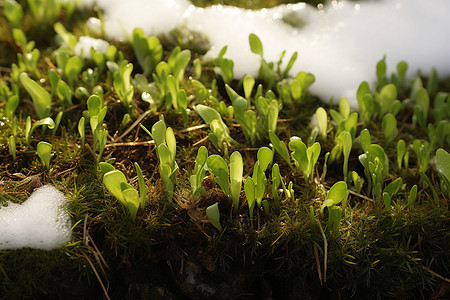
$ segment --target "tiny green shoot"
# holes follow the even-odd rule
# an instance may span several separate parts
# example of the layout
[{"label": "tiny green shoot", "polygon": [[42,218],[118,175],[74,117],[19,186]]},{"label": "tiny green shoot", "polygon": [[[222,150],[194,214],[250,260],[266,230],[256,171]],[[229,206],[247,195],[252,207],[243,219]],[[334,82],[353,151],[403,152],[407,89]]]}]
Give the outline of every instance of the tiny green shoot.
[{"label": "tiny green shoot", "polygon": [[51,144],[47,142],[42,141],[38,143],[37,148],[37,153],[43,165],[49,170],[50,166],[50,162],[51,156],[52,146]]},{"label": "tiny green shoot", "polygon": [[13,159],[13,161],[16,161],[16,140],[13,134],[9,138],[9,152]]},{"label": "tiny green shoot", "polygon": [[220,214],[218,206],[218,203],[216,203],[206,208],[206,214],[209,220],[213,226],[221,232],[223,231],[223,228],[221,224],[220,223]]}]

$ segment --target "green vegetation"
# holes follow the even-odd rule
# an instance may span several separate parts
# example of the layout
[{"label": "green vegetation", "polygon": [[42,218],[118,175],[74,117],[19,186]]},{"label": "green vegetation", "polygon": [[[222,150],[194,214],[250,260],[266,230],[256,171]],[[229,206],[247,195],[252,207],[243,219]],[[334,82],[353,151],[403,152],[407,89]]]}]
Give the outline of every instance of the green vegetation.
[{"label": "green vegetation", "polygon": [[[285,70],[280,70],[280,63],[266,62],[260,39],[254,33],[248,38],[252,51],[262,59],[258,77],[233,78],[233,62],[224,58],[226,46],[215,60],[203,61],[200,53],[169,44],[164,37],[146,37],[141,29],[134,30],[131,43],[113,43],[104,54],[91,49],[91,59],[76,56],[73,50],[78,36],[86,32],[85,19],[101,13],[94,11],[78,11],[70,4],[53,5],[55,1],[29,1],[19,4],[12,0],[4,0],[0,17],[0,47],[16,54],[0,57],[0,206],[25,201],[34,188],[50,182],[67,195],[73,226],[72,243],[51,251],[31,249],[0,250],[0,296],[7,298],[59,298],[68,295],[84,298],[134,298],[143,290],[164,293],[175,298],[235,298],[245,295],[261,299],[269,295],[285,300],[301,294],[315,298],[386,298],[439,297],[438,291],[447,289],[450,275],[450,218],[448,207],[450,196],[450,109],[449,82],[432,71],[428,79],[417,75],[411,82],[405,79],[407,62],[399,62],[396,74],[387,75],[384,58],[374,68],[379,82],[371,88],[363,79],[357,93],[359,111],[354,111],[344,97],[335,105],[324,105],[307,91],[316,78],[309,73],[288,74],[298,55],[294,54]],[[192,275],[198,282],[197,286],[186,288],[187,278]],[[200,277],[200,273],[224,284],[222,288]],[[216,294],[201,294],[205,285]],[[246,6],[250,1],[237,1]]]}]

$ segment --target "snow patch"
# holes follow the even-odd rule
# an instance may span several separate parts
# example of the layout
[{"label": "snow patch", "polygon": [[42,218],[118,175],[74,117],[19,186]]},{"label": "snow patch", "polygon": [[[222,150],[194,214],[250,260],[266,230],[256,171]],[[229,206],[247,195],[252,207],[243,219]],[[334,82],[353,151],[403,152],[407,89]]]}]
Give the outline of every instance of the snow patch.
[{"label": "snow patch", "polygon": [[[335,104],[342,97],[347,97],[353,107],[357,106],[356,91],[361,81],[365,80],[372,84],[376,82],[375,64],[385,56],[389,74],[395,70],[397,63],[403,60],[409,64],[407,76],[411,78],[420,70],[426,76],[432,67],[436,68],[440,76],[450,76],[450,60],[447,56],[450,52],[450,0],[399,0],[369,1],[362,3],[339,1],[333,1],[328,5],[317,8],[303,3],[282,5],[270,9],[250,10],[218,5],[202,8],[195,7],[189,0],[128,0],[97,0],[97,5],[104,11],[105,29],[108,38],[126,39],[130,37],[133,29],[140,26],[147,35],[157,35],[167,33],[181,25],[204,33],[209,37],[212,47],[207,55],[216,57],[221,49],[227,45],[228,49],[225,57],[234,60],[234,77],[239,78],[246,74],[257,75],[260,64],[260,58],[251,52],[248,41],[249,33],[256,33],[263,43],[265,61],[277,62],[282,52],[286,49],[285,64],[296,50],[299,55],[297,61],[290,73],[294,75],[300,71],[312,72],[317,80],[310,88],[312,92],[327,102],[334,100]],[[303,26],[291,26],[282,19],[300,20]],[[86,4],[94,0],[85,0]]]},{"label": "snow patch", "polygon": [[0,208],[0,250],[15,249],[26,247],[49,250],[59,247],[70,240],[71,218],[63,206],[66,202],[66,198],[64,194],[51,185],[47,185],[35,190],[27,200],[21,204],[10,203],[6,206]]}]

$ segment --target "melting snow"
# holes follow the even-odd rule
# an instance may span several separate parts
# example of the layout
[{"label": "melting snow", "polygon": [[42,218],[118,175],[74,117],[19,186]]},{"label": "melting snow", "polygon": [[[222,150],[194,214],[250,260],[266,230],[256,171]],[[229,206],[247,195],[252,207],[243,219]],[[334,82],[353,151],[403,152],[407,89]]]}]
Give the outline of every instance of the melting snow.
[{"label": "melting snow", "polygon": [[[225,56],[235,62],[235,77],[240,78],[247,73],[256,76],[259,68],[259,57],[251,52],[248,41],[249,33],[256,33],[262,41],[264,49],[264,56],[267,61],[278,61],[282,51],[286,49],[285,64],[295,50],[300,54],[291,72],[294,76],[299,70],[313,73],[317,79],[310,90],[327,102],[345,97],[356,107],[356,91],[362,79],[374,84],[376,80],[375,65],[385,55],[389,73],[394,71],[398,62],[404,60],[409,63],[408,77],[415,76],[420,68],[425,75],[435,66],[440,76],[450,76],[450,60],[448,56],[450,52],[450,1],[444,0],[427,1],[423,0],[400,0],[366,1],[362,3],[332,1],[330,5],[318,8],[303,3],[282,5],[270,9],[250,10],[218,5],[202,8],[195,7],[189,0],[152,0],[148,1],[132,0],[97,0],[97,5],[104,11],[105,29],[108,38],[126,39],[130,37],[133,29],[140,26],[147,35],[157,35],[166,33],[179,26],[186,26],[191,29],[201,31],[209,37],[212,47],[207,55],[215,58],[223,46],[228,45],[228,50]],[[283,22],[283,18],[301,20],[304,26],[295,27]],[[85,4],[92,5],[94,0],[84,0]]]}]

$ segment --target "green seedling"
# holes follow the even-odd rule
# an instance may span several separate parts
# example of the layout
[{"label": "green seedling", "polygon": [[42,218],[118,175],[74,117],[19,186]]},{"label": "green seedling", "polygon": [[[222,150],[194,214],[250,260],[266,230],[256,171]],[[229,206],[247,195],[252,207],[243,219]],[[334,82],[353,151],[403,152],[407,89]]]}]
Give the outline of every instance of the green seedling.
[{"label": "green seedling", "polygon": [[208,99],[211,103],[211,107],[218,111],[220,115],[224,118],[228,119],[232,119],[234,114],[234,110],[233,106],[227,106],[227,104],[223,101],[218,101],[214,96],[210,95],[209,95]]},{"label": "green seedling", "polygon": [[386,142],[386,146],[387,146],[396,138],[398,134],[397,121],[394,115],[390,113],[387,113],[384,117],[382,123],[382,131],[384,135]]},{"label": "green seedling", "polygon": [[81,80],[85,87],[91,88],[94,87],[97,83],[100,76],[100,74],[97,68],[91,69],[93,68],[87,68],[86,70],[81,73]]},{"label": "green seedling", "polygon": [[236,121],[240,124],[246,138],[246,140],[250,142],[253,147],[256,143],[257,119],[256,113],[252,110],[246,110],[248,103],[243,97],[239,97],[234,101],[232,102],[233,104],[234,113]]},{"label": "green seedling", "polygon": [[397,148],[396,146],[397,152],[397,164],[399,169],[403,168],[402,167],[402,163],[406,152],[406,145],[404,140],[402,139],[400,139],[397,143]]},{"label": "green seedling", "polygon": [[291,82],[290,87],[290,93],[293,100],[294,105],[297,105],[301,103],[302,99],[304,99],[306,92],[310,86],[314,83],[315,79],[315,78],[311,73],[299,72],[293,81]]},{"label": "green seedling", "polygon": [[51,92],[50,94],[52,98],[55,95],[57,95],[58,85],[61,79],[61,78],[57,70],[53,69],[50,69],[47,74],[48,74],[48,78],[50,83],[51,88]]},{"label": "green seedling", "polygon": [[[206,87],[199,81],[195,79],[191,79],[190,83],[194,89],[194,91],[195,99],[199,101],[203,101],[209,97],[210,93]],[[217,102],[217,99],[213,99],[216,100]]]},{"label": "green seedling", "polygon": [[317,125],[319,129],[319,134],[320,138],[322,141],[326,141],[327,140],[328,120],[327,113],[323,107],[318,107],[315,114],[317,121]]},{"label": "green seedling", "polygon": [[33,41],[28,42],[25,34],[24,31],[18,28],[13,28],[12,31],[12,36],[15,42],[21,49],[22,53],[26,54],[26,53],[31,53],[35,46],[35,42]]},{"label": "green seedling", "polygon": [[63,111],[59,111],[54,121],[55,123],[55,125],[51,132],[51,135],[54,136],[55,136],[58,128],[63,116],[64,112]]},{"label": "green seedling", "polygon": [[85,142],[85,118],[83,117],[81,117],[78,123],[78,131],[80,135],[81,141],[81,147],[84,148]]},{"label": "green seedling", "polygon": [[62,47],[53,52],[56,60],[57,66],[58,68],[64,72],[66,65],[70,57],[70,53],[69,55],[70,50]]},{"label": "green seedling", "polygon": [[358,113],[354,112],[350,114],[350,106],[346,98],[341,98],[339,105],[339,112],[338,112],[330,108],[330,114],[333,120],[338,126],[337,130],[335,135],[338,136],[341,132],[346,131],[350,132],[353,141],[354,137],[355,138],[358,119]]},{"label": "green seedling", "polygon": [[450,122],[447,120],[440,120],[436,127],[435,127],[430,123],[429,123],[427,128],[428,136],[430,143],[430,149],[433,149],[436,144],[440,147],[444,147],[444,145],[446,138],[450,136]]},{"label": "green seedling", "polygon": [[372,94],[371,94],[369,86],[367,82],[363,81],[360,85],[357,92],[357,99],[361,118],[361,122],[362,121],[366,124],[370,121],[374,112],[374,103]]},{"label": "green seedling", "polygon": [[17,137],[17,118],[15,117],[13,117],[11,124],[11,132],[14,137]]},{"label": "green seedling", "polygon": [[159,121],[155,123],[152,127],[151,132],[146,129],[145,126],[141,125],[141,128],[145,131],[152,137],[154,141],[156,146],[156,150],[160,163],[159,168],[161,177],[163,181],[169,196],[169,202],[172,199],[174,190],[176,175],[176,171],[178,170],[178,166],[175,160],[176,154],[176,141],[174,133],[171,127],[166,128],[166,125],[164,121],[163,115],[161,115]]},{"label": "green seedling", "polygon": [[272,192],[273,198],[278,202],[279,198],[277,190],[281,183],[282,187],[282,188],[285,195],[286,199],[294,199],[294,192],[292,187],[293,185],[292,181],[290,182],[289,183],[287,188],[282,178],[279,169],[279,165],[275,163],[272,167]]},{"label": "green seedling", "polygon": [[254,166],[253,171],[252,178],[254,182],[255,188],[255,196],[258,207],[261,207],[263,197],[267,188],[267,179],[265,173],[269,165],[272,161],[273,157],[273,152],[269,148],[265,147],[261,147],[256,154],[258,159]]},{"label": "green seedling", "polygon": [[[118,199],[120,203],[126,207],[127,207],[125,199],[123,195],[122,194],[121,183],[126,183],[126,177],[121,171],[113,169],[113,170],[106,172],[103,177],[103,182],[110,193]],[[101,162],[100,164],[106,164]]]},{"label": "green seedling", "polygon": [[377,113],[378,120],[382,120],[387,113],[389,112],[395,112],[396,109],[392,111],[392,109],[398,106],[397,102],[397,89],[394,84],[387,84],[382,87],[379,93],[376,91],[374,101],[375,106],[375,110]]},{"label": "green seedling", "polygon": [[[84,87],[79,87],[75,90],[74,94],[75,98],[79,100],[81,102],[85,103],[90,96],[91,95],[88,90]],[[95,92],[92,93],[95,94]]]},{"label": "green seedling", "polygon": [[225,123],[224,123],[220,114],[214,109],[210,107],[203,105],[196,105],[195,110],[206,123],[210,125],[211,132],[208,136],[213,145],[218,149],[224,149],[224,147],[229,147],[232,143],[236,142],[231,138],[229,130]]},{"label": "green seedling", "polygon": [[230,196],[229,183],[229,170],[227,165],[225,161],[221,156],[217,155],[212,155],[207,158],[207,167],[210,172],[215,175],[214,176],[216,181],[219,185],[226,196]]},{"label": "green seedling", "polygon": [[328,169],[328,161],[330,154],[330,152],[326,152],[324,157],[323,168],[321,176],[321,180],[325,180],[324,179],[327,173]]},{"label": "green seedling", "polygon": [[51,105],[51,99],[50,94],[35,81],[29,78],[26,73],[20,73],[20,81],[24,88],[25,88],[32,98],[34,106],[39,118],[43,119],[49,117],[50,113]]},{"label": "green seedling", "polygon": [[208,156],[208,151],[205,146],[201,146],[198,151],[193,172],[190,178],[190,182],[192,193],[194,200],[195,200],[205,192],[204,188],[202,186],[202,182],[205,177],[205,175],[207,168],[206,163]]},{"label": "green seedling", "polygon": [[219,185],[224,193],[227,197],[231,196],[231,199],[234,206],[234,213],[236,214],[239,207],[239,201],[240,193],[242,186],[243,162],[241,154],[237,151],[234,151],[230,157],[230,164],[229,169],[225,161],[221,156],[217,155],[212,155],[207,158],[206,163],[208,169],[214,176],[216,181]]},{"label": "green seedling", "polygon": [[413,204],[417,196],[418,186],[416,185],[414,185],[411,189],[408,196],[408,201],[406,207],[411,207]]},{"label": "green seedling", "polygon": [[145,76],[148,76],[154,69],[158,63],[162,60],[163,54],[163,49],[161,44],[158,38],[154,36],[149,37],[145,37],[143,30],[139,28],[135,28],[133,32],[132,39],[132,45],[137,59],[139,64],[143,70]]},{"label": "green seedling", "polygon": [[249,36],[249,42],[251,51],[261,57],[261,63],[259,71],[259,78],[260,78],[267,83],[267,88],[271,89],[275,82],[283,79],[287,77],[290,70],[295,62],[297,55],[297,51],[293,54],[285,70],[282,72],[280,68],[285,52],[283,52],[277,64],[276,70],[273,62],[267,62],[264,58],[263,51],[263,47],[261,41],[257,35],[251,33]]},{"label": "green seedling", "polygon": [[352,135],[347,131],[343,131],[335,138],[335,142],[336,144],[333,148],[330,154],[330,158],[332,162],[336,161],[340,158],[341,154],[344,154],[343,170],[344,180],[347,181],[348,169],[348,161],[352,147],[353,143]]},{"label": "green seedling", "polygon": [[95,69],[96,71],[95,81],[98,81],[100,73],[101,74],[102,74],[106,64],[106,58],[104,54],[100,52],[95,50],[94,47],[91,47],[90,51],[90,55],[92,60],[95,64],[97,68]]},{"label": "green seedling", "polygon": [[37,153],[43,165],[49,170],[51,156],[52,146],[50,143],[44,142],[42,141],[38,143],[37,148]]},{"label": "green seedling", "polygon": [[71,56],[66,62],[64,67],[63,72],[67,79],[70,87],[73,89],[75,85],[79,80],[79,76],[83,67],[83,64],[81,59],[77,56]]},{"label": "green seedling", "polygon": [[447,118],[450,117],[450,94],[448,93],[442,92],[438,92],[435,97],[433,103],[433,109],[431,113],[434,121],[438,122]]},{"label": "green seedling", "polygon": [[127,113],[125,114],[124,115],[121,122],[121,127],[124,128],[126,127],[131,120],[131,118],[130,114]]},{"label": "green seedling", "polygon": [[140,205],[141,209],[144,209],[145,207],[146,199],[148,190],[144,180],[143,174],[141,169],[138,163],[136,161],[134,164],[137,173],[138,179],[139,190],[140,200]]},{"label": "green seedling", "polygon": [[253,218],[253,213],[256,202],[259,208],[264,203],[264,210],[268,213],[268,202],[261,200],[264,196],[267,186],[267,179],[265,175],[265,172],[268,166],[271,162],[273,157],[273,153],[268,147],[263,147],[258,150],[257,156],[258,160],[255,164],[253,170],[253,177],[247,177],[244,186],[244,190],[249,208],[249,212],[250,218]]},{"label": "green seedling", "polygon": [[418,169],[424,173],[427,171],[429,163],[431,150],[430,145],[428,141],[422,142],[421,140],[415,139],[410,147],[412,148],[415,153],[417,158]]},{"label": "green seedling", "polygon": [[359,194],[361,190],[364,183],[364,179],[360,177],[358,173],[356,171],[352,171],[351,173],[352,177],[352,180],[355,188],[355,192]]},{"label": "green seedling", "polygon": [[322,215],[326,206],[328,210],[328,228],[333,232],[337,232],[339,231],[341,215],[342,215],[342,208],[336,205],[342,202],[342,207],[345,209],[347,199],[348,195],[347,184],[343,181],[339,181],[334,184],[327,193],[326,197],[324,201],[321,206],[321,211]]},{"label": "green seedling", "polygon": [[273,131],[269,130],[269,136],[271,143],[271,145],[276,153],[278,153],[288,164],[292,169],[292,166],[289,153],[289,152],[285,143],[279,139]]},{"label": "green seedling", "polygon": [[414,107],[414,111],[413,122],[414,124],[418,123],[421,129],[425,130],[426,128],[427,121],[430,102],[430,99],[427,90],[423,88],[419,88],[415,93],[413,98],[411,99],[415,100],[416,104]]},{"label": "green seedling", "polygon": [[44,23],[48,24],[56,20],[61,10],[62,6],[62,2],[58,0],[28,0],[28,5],[32,13],[34,19],[40,23]]},{"label": "green seedling", "polygon": [[308,147],[298,138],[293,138],[289,143],[289,148],[292,152],[291,151],[291,155],[294,160],[296,168],[302,172],[304,176],[306,182],[312,181],[313,176],[315,167],[321,151],[321,145],[317,142],[312,145],[313,146]]},{"label": "green seedling", "polygon": [[5,105],[4,115],[8,120],[12,120],[15,112],[19,104],[19,96],[17,95],[13,95],[9,97],[8,97],[7,101]]},{"label": "green seedling", "polygon": [[386,65],[385,61],[386,57],[385,56],[377,63],[376,67],[376,71],[378,82],[378,86],[381,87],[387,85],[388,81],[386,74]]},{"label": "green seedling", "polygon": [[279,202],[279,200],[278,189],[282,181],[281,175],[279,169],[279,165],[275,163],[272,167],[272,195],[275,201]]},{"label": "green seedling", "polygon": [[103,103],[100,97],[96,95],[91,95],[87,101],[87,105],[89,116],[89,120],[94,140],[93,149],[94,152],[100,148],[100,130],[102,127],[103,121],[106,115],[107,111],[107,107]]},{"label": "green seedling", "polygon": [[[103,175],[103,182],[105,186],[112,195],[118,199],[121,204],[127,208],[133,220],[135,220],[141,202],[141,208],[142,206],[142,201],[139,197],[138,191],[128,184],[125,176],[120,170],[116,170],[113,166],[108,163],[100,162],[99,165],[102,171]],[[144,197],[141,193],[141,198]],[[146,198],[146,192],[145,195]]]},{"label": "green seedling", "polygon": [[403,184],[403,181],[401,177],[399,177],[390,183],[384,188],[383,193],[383,199],[385,206],[387,210],[391,210],[392,208],[391,204],[392,198],[399,190]]},{"label": "green seedling", "polygon": [[376,202],[380,202],[382,195],[382,190],[384,179],[388,176],[389,168],[389,161],[387,156],[383,148],[377,144],[372,144],[367,147],[364,154],[362,154],[358,157],[360,162],[364,166],[364,171],[368,184],[368,190],[372,195]]},{"label": "green seedling", "polygon": [[304,100],[308,95],[308,90],[310,86],[314,83],[315,77],[311,73],[299,72],[293,80],[285,79],[277,82],[277,86],[276,87],[279,94],[279,97],[284,106],[288,107],[297,111],[299,107],[304,101]]},{"label": "green seedling", "polygon": [[214,61],[214,72],[222,77],[223,81],[227,84],[231,82],[233,78],[233,73],[234,63],[232,60],[224,58],[224,56],[227,50],[227,46],[226,46],[221,49],[221,50],[218,56]]},{"label": "green seedling", "polygon": [[70,51],[73,51],[77,43],[77,39],[76,36],[69,32],[64,26],[64,25],[59,22],[56,22],[53,27],[55,32],[56,32],[63,45],[63,46],[67,47]]},{"label": "green seedling", "polygon": [[137,213],[139,206],[140,199],[137,190],[127,183],[122,183],[121,186],[122,193],[124,200],[127,203],[127,207],[133,220],[136,218]]},{"label": "green seedling", "polygon": [[206,208],[206,214],[209,220],[214,227],[216,227],[221,233],[223,230],[223,229],[220,223],[220,214],[218,206],[218,203],[216,203]]},{"label": "green seedling", "polygon": [[116,46],[110,45],[107,49],[104,55],[107,62],[109,61],[111,62],[115,61],[117,56],[118,56],[119,53]]},{"label": "green seedling", "polygon": [[187,126],[188,116],[188,112],[187,108],[189,99],[188,98],[186,92],[179,87],[184,78],[185,69],[189,63],[191,56],[191,52],[188,50],[181,50],[180,47],[176,47],[172,52],[167,62],[160,62],[156,67],[156,73],[152,74],[158,88],[159,98],[162,99],[166,108],[172,107],[183,116],[184,125]]},{"label": "green seedling", "polygon": [[406,72],[408,68],[408,64],[406,62],[402,61],[397,64],[397,74],[392,74],[391,78],[391,82],[396,85],[397,90],[401,90],[403,86],[405,79]]},{"label": "green seedling", "polygon": [[200,58],[197,58],[193,60],[193,64],[194,70],[193,78],[197,79],[198,81],[201,77],[202,73],[202,64]]},{"label": "green seedling", "polygon": [[426,87],[428,94],[432,94],[436,92],[438,90],[439,86],[439,80],[437,72],[435,68],[433,67],[430,72],[427,82],[427,87]]},{"label": "green seedling", "polygon": [[72,88],[64,81],[60,80],[57,85],[56,93],[62,105],[67,108],[73,106],[72,98],[73,94]]},{"label": "green seedling", "polygon": [[12,76],[15,80],[19,79],[20,81],[20,73],[26,72],[30,72],[34,78],[38,79],[41,77],[40,74],[37,63],[38,63],[40,56],[40,52],[38,49],[34,49],[28,53],[23,53],[25,54],[18,53],[17,56],[18,61],[18,65],[17,69],[15,64],[12,64]]},{"label": "green seedling", "polygon": [[248,109],[249,105],[249,101],[235,92],[230,86],[226,85],[226,89],[232,103],[236,121],[240,124],[246,138],[254,146],[257,141],[262,141],[267,138],[269,131],[276,131],[279,109],[279,104],[277,100],[273,98],[268,94],[264,97],[260,96],[255,99],[255,106],[258,113],[251,109]]},{"label": "green seedling", "polygon": [[97,163],[99,162],[101,158],[106,145],[107,139],[107,130],[104,128],[98,132],[98,145],[99,152],[97,158]]},{"label": "green seedling", "polygon": [[178,84],[181,83],[184,79],[185,70],[189,63],[191,58],[191,54],[190,50],[187,49],[183,50],[178,46],[173,49],[171,54],[168,59],[168,65],[170,66],[171,72],[175,78]]},{"label": "green seedling", "polygon": [[436,167],[439,172],[442,176],[442,180],[447,189],[448,195],[450,199],[450,154],[445,150],[441,148],[439,148],[436,152]]},{"label": "green seedling", "polygon": [[22,6],[20,4],[13,0],[5,0],[3,6],[3,10],[4,14],[8,21],[11,27],[15,28],[19,27],[22,21],[24,15]]},{"label": "green seedling", "polygon": [[371,144],[371,138],[370,131],[366,128],[362,130],[360,134],[359,139],[361,147],[361,149],[365,152],[369,150]]},{"label": "green seedling", "polygon": [[12,35],[14,40],[19,47],[22,53],[17,53],[17,64],[12,63],[11,68],[11,77],[16,81],[20,81],[20,74],[24,72],[30,72],[35,79],[39,79],[41,78],[39,70],[37,64],[39,60],[40,56],[40,51],[34,48],[36,42],[32,41],[28,42],[24,32],[20,29],[16,28],[12,28]]},{"label": "green seedling", "polygon": [[234,208],[234,214],[236,214],[238,210],[239,206],[239,202],[240,194],[242,188],[243,168],[243,160],[241,155],[238,151],[234,151],[230,157],[230,192],[232,201]]},{"label": "green seedling", "polygon": [[251,96],[255,82],[255,79],[250,75],[245,75],[243,79],[243,86],[245,98],[250,102],[251,100]]},{"label": "green seedling", "polygon": [[16,140],[13,134],[9,138],[9,152],[13,159],[13,161],[16,161]]},{"label": "green seedling", "polygon": [[120,100],[129,111],[131,110],[134,93],[134,87],[131,83],[131,73],[133,69],[133,65],[126,60],[122,60],[118,66],[118,70],[113,73],[114,79],[113,84],[115,92],[116,92],[120,99]]},{"label": "green seedling", "polygon": [[29,115],[26,120],[25,137],[25,142],[28,143],[31,136],[35,129],[39,126],[44,126],[44,128],[49,127],[47,128],[51,129],[55,128],[55,122],[49,117],[40,120],[31,125],[31,118]]},{"label": "green seedling", "polygon": [[350,105],[347,99],[345,98],[341,98],[339,102],[339,112],[333,109],[330,109],[330,114],[332,118],[336,123],[338,126],[345,120],[349,117],[350,113]]},{"label": "green seedling", "polygon": [[249,215],[252,220],[253,217],[253,213],[255,205],[256,199],[256,193],[255,188],[256,186],[254,181],[251,177],[247,177],[244,184],[244,191],[246,196],[249,209]]},{"label": "green seedling", "polygon": [[337,138],[336,140],[339,140],[339,142],[342,146],[342,150],[344,158],[343,167],[344,182],[345,181],[347,181],[348,167],[348,162],[350,155],[350,154],[352,147],[353,142],[351,134],[347,131],[343,131]]}]

